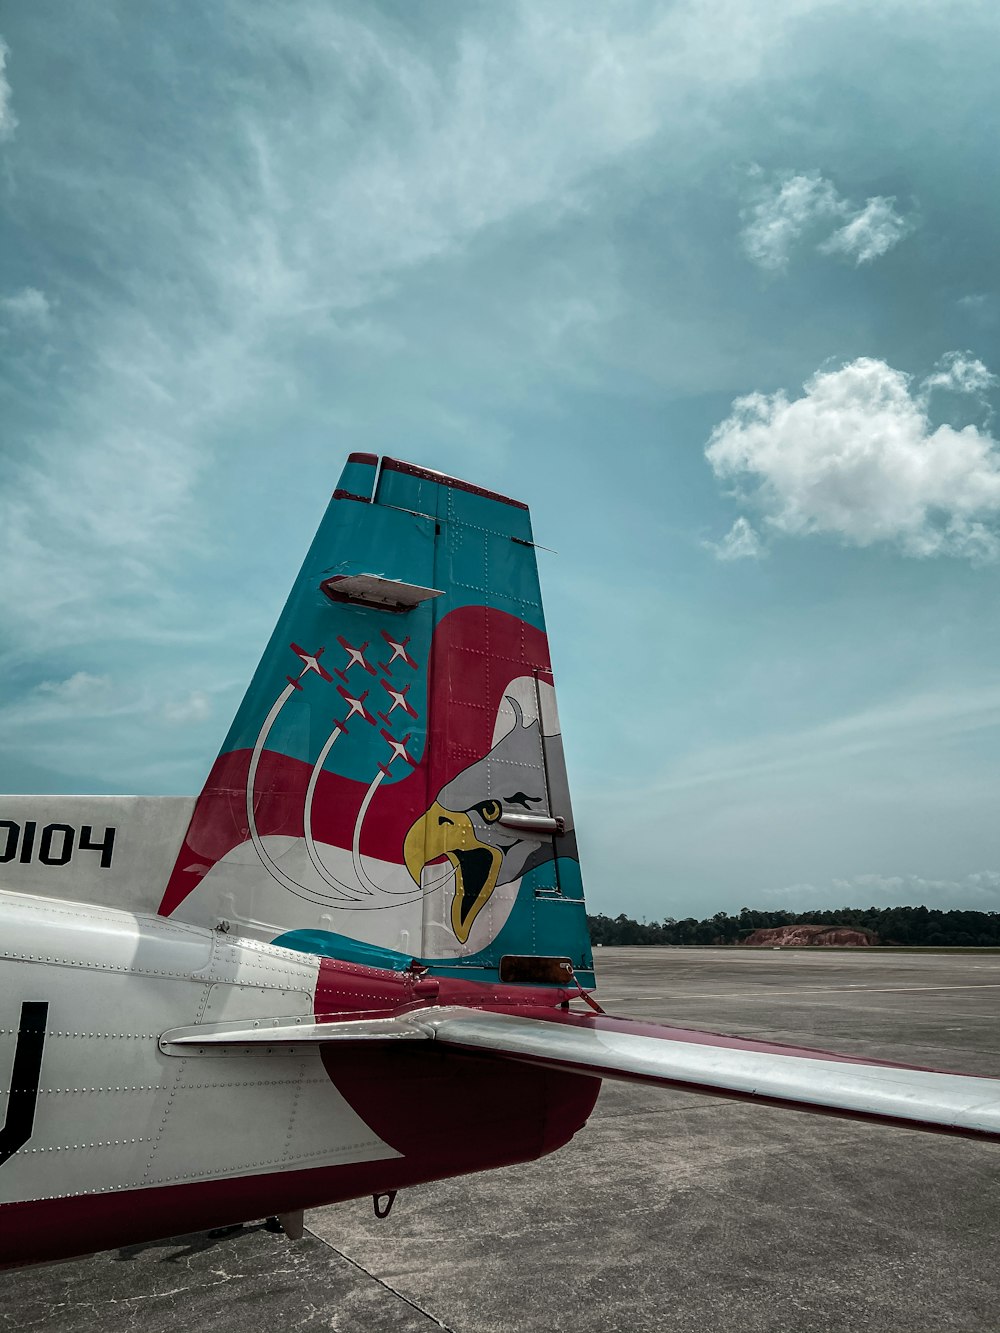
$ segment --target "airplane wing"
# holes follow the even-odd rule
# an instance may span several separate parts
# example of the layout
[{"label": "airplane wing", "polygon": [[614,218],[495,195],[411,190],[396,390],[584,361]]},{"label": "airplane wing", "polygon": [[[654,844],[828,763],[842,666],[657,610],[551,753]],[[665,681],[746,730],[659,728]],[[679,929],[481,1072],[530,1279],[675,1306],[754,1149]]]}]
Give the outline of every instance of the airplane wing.
[{"label": "airplane wing", "polygon": [[711,1095],[934,1132],[1000,1141],[1000,1079],[957,1074],[598,1014],[530,1009],[483,1010],[441,1006],[418,1009],[385,1017],[317,1022],[278,1020],[177,1029],[161,1037],[161,1049],[169,1055],[214,1055],[285,1048],[290,1044],[424,1039],[478,1054],[527,1062],[602,1078],[641,1082]]}]

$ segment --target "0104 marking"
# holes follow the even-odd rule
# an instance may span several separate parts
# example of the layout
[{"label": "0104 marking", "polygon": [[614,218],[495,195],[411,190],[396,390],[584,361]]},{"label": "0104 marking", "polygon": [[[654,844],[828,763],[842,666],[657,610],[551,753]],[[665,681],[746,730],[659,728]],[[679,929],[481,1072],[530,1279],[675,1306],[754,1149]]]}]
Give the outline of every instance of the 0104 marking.
[{"label": "0104 marking", "polygon": [[47,866],[62,866],[68,864],[76,851],[100,853],[100,867],[106,869],[111,867],[114,849],[116,830],[115,826],[105,827],[103,841],[95,841],[93,826],[83,824],[78,831],[71,825],[57,822],[45,825],[39,830],[36,821],[25,821],[24,826],[12,820],[0,819],[0,864],[10,863],[16,858],[19,863],[28,864],[35,861]]}]

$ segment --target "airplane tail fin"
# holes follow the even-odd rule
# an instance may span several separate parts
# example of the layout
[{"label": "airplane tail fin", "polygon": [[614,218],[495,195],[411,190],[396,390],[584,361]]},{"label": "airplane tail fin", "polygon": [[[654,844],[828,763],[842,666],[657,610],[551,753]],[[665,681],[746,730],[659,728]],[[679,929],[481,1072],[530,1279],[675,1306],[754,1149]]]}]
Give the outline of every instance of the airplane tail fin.
[{"label": "airplane tail fin", "polygon": [[528,509],[517,501],[391,458],[352,454],[195,810],[159,907],[162,914],[346,959],[402,969],[417,961],[438,971],[490,979],[565,982],[571,969],[586,987],[593,979],[581,880]]}]

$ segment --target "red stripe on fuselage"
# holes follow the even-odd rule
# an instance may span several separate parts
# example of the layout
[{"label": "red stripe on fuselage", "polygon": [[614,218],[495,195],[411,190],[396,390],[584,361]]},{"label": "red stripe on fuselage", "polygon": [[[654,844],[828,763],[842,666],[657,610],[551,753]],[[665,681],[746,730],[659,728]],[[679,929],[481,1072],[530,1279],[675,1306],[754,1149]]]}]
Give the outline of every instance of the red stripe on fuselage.
[{"label": "red stripe on fuselage", "polygon": [[415,1184],[534,1159],[563,1146],[588,1119],[600,1087],[600,1080],[435,1049],[430,1042],[411,1050],[393,1042],[392,1050],[342,1046],[324,1049],[323,1061],[335,1085],[372,1129],[403,1156],[390,1160],[0,1205],[0,1267],[46,1262],[398,1189]]}]

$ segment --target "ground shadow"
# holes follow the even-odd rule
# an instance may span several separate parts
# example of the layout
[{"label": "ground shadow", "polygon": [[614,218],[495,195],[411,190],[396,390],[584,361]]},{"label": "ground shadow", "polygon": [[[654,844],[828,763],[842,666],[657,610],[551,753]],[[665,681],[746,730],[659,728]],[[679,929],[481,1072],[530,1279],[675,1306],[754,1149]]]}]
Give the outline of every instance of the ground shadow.
[{"label": "ground shadow", "polygon": [[174,1251],[161,1256],[160,1263],[177,1263],[221,1245],[230,1245],[261,1231],[273,1231],[274,1227],[263,1222],[218,1228],[208,1231],[158,1239],[119,1248],[115,1256],[116,1261],[133,1261],[145,1252],[159,1249]]}]

